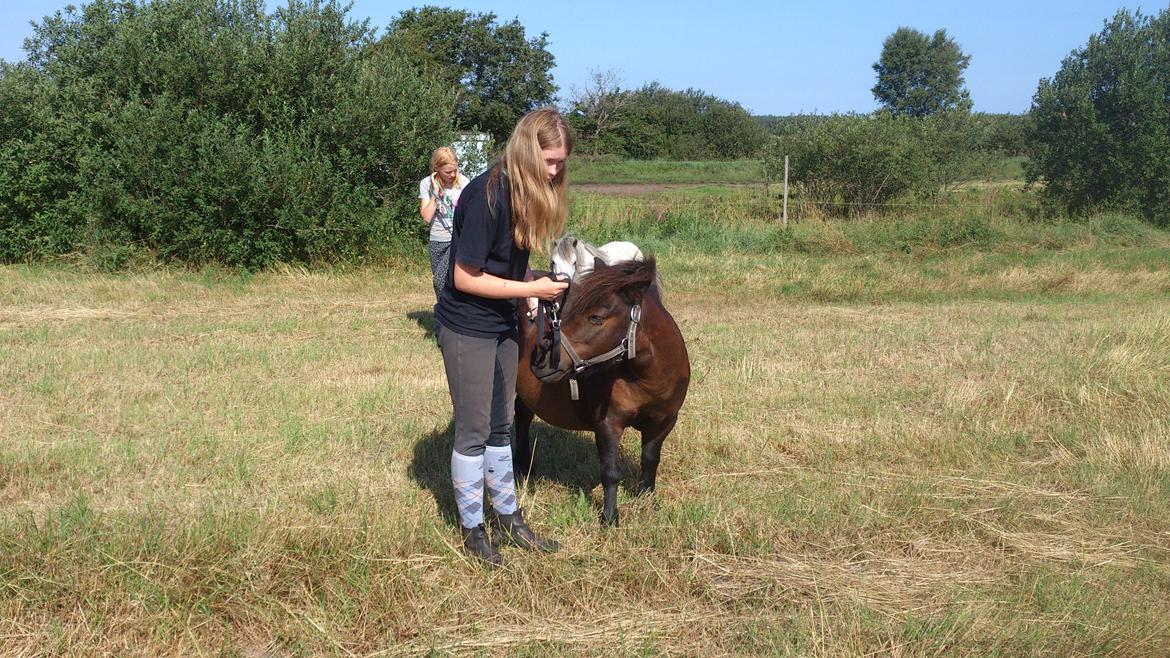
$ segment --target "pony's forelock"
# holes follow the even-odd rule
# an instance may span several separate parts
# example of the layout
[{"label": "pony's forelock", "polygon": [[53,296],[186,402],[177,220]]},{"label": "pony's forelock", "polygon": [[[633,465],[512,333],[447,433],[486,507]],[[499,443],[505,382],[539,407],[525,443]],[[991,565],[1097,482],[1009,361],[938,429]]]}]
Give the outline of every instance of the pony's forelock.
[{"label": "pony's forelock", "polygon": [[570,302],[566,311],[568,317],[572,317],[582,309],[587,310],[598,306],[608,297],[625,288],[647,289],[655,283],[657,277],[656,260],[654,256],[648,256],[642,261],[623,261],[607,267],[599,258],[599,265],[590,273],[581,278],[570,293]]}]

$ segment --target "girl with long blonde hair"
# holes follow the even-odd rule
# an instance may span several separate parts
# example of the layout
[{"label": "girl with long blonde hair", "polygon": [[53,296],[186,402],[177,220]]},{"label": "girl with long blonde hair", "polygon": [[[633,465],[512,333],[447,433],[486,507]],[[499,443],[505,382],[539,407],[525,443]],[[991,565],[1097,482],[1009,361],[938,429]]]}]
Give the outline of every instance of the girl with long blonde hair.
[{"label": "girl with long blonde hair", "polygon": [[428,251],[432,272],[432,281],[437,301],[449,272],[449,256],[455,207],[462,190],[470,181],[459,172],[457,158],[452,148],[446,146],[435,149],[431,156],[431,174],[421,180],[419,186],[420,214],[423,220],[430,225]]},{"label": "girl with long blonde hair", "polygon": [[[507,542],[529,550],[551,552],[558,548],[557,542],[537,535],[526,523],[517,505],[510,442],[518,358],[517,301],[532,298],[555,300],[568,285],[545,277],[534,279],[527,265],[531,250],[543,252],[564,227],[566,212],[566,161],[572,151],[572,135],[559,112],[548,107],[528,113],[519,120],[498,163],[464,187],[454,215],[450,273],[435,308],[435,326],[454,410],[454,444],[451,459],[452,480],[466,552],[494,566],[504,563],[495,546]],[[490,523],[495,542],[490,541],[484,525],[484,488],[494,511]]]}]

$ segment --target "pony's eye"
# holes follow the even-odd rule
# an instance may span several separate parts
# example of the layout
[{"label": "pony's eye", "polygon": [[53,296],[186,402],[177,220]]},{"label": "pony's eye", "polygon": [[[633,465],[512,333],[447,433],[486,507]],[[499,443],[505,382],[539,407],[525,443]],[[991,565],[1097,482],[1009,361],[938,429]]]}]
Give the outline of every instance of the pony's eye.
[{"label": "pony's eye", "polygon": [[604,320],[602,316],[596,315],[592,315],[588,318],[590,322],[595,325],[601,325]]}]

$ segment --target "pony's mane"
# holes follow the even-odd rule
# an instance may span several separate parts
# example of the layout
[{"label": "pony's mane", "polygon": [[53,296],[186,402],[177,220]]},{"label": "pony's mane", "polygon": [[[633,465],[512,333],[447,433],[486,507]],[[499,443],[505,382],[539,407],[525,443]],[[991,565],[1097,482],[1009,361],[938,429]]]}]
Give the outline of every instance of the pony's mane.
[{"label": "pony's mane", "polygon": [[603,266],[582,277],[570,294],[569,314],[575,313],[577,309],[590,309],[598,305],[611,295],[626,287],[647,288],[655,283],[657,273],[655,256],[648,256],[642,261],[622,261],[611,266]]}]

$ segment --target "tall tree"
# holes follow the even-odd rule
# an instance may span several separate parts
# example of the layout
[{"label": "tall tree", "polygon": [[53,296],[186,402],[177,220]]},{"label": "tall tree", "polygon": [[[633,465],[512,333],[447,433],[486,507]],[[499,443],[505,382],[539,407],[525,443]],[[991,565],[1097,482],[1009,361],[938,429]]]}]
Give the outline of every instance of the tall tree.
[{"label": "tall tree", "polygon": [[1164,10],[1155,18],[1122,11],[1106,22],[1103,32],[1090,36],[1087,45],[1070,53],[1053,79],[1041,79],[1030,112],[1032,126],[1029,137],[1030,157],[1027,167],[1029,181],[1043,181],[1046,196],[1073,212],[1105,206],[1133,210],[1163,225],[1170,225],[1170,10]]},{"label": "tall tree", "polygon": [[532,109],[553,103],[557,89],[550,74],[556,59],[547,49],[548,34],[527,39],[524,27],[515,19],[498,25],[494,13],[477,14],[455,9],[427,6],[404,11],[390,23],[381,45],[403,54],[460,92],[454,111],[459,128],[484,130],[497,139],[506,139],[520,116]]},{"label": "tall tree", "polygon": [[896,114],[907,116],[926,116],[953,109],[970,110],[971,104],[968,91],[964,87],[963,73],[970,61],[970,56],[963,53],[959,45],[943,29],[937,30],[932,37],[912,28],[900,27],[884,41],[880,60],[872,66],[878,78],[872,91],[876,99],[887,109]]},{"label": "tall tree", "polygon": [[612,70],[606,71],[591,70],[589,81],[580,87],[574,85],[571,89],[571,94],[566,113],[576,132],[579,143],[589,151],[601,152],[605,150],[604,140],[621,119],[621,112],[634,100],[632,91],[622,89],[620,76]]}]

